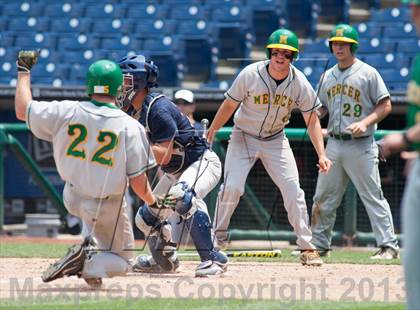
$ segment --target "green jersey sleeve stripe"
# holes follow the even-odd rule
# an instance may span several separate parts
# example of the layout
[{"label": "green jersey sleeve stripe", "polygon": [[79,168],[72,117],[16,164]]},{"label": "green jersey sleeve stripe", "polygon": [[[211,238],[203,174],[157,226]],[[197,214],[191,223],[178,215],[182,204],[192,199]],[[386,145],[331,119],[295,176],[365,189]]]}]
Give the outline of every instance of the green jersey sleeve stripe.
[{"label": "green jersey sleeve stripe", "polygon": [[140,175],[146,171],[149,170],[157,165],[156,162],[152,164],[150,164],[135,172],[127,175],[129,176],[127,177],[132,178]]}]

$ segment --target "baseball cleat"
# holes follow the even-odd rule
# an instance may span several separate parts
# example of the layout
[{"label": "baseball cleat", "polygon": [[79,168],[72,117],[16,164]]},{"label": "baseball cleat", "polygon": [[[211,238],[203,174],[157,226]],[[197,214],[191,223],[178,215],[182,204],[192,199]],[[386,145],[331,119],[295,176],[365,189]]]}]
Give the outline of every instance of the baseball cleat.
[{"label": "baseball cleat", "polygon": [[179,261],[177,257],[174,263],[175,267],[175,271],[166,271],[158,265],[152,256],[142,255],[141,255],[136,258],[136,262],[135,263],[132,267],[133,272],[152,273],[172,273],[176,272],[179,267]]},{"label": "baseball cleat", "polygon": [[220,263],[220,262],[208,260],[208,261],[201,262],[196,269],[195,276],[198,277],[206,277],[214,275],[219,275],[225,273],[227,270],[227,263],[225,264]]},{"label": "baseball cleat", "polygon": [[398,259],[400,258],[399,253],[396,249],[389,247],[381,247],[374,255],[370,257],[370,259],[375,260],[385,260]]},{"label": "baseball cleat", "polygon": [[300,260],[303,266],[322,266],[323,262],[319,255],[318,251],[316,250],[303,250],[300,256]]},{"label": "baseball cleat", "polygon": [[44,282],[49,282],[65,276],[79,275],[83,268],[86,257],[86,253],[84,247],[78,244],[73,246],[69,249],[67,253],[64,257],[48,267],[48,269],[43,273],[41,277]]}]

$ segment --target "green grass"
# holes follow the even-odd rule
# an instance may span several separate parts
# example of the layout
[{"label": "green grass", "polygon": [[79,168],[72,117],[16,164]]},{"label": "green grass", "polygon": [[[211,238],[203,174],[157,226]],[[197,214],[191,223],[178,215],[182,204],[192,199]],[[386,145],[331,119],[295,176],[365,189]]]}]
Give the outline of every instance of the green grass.
[{"label": "green grass", "polygon": [[[2,243],[0,246],[0,257],[3,258],[9,257],[26,258],[31,258],[35,257],[42,258],[57,258],[63,256],[66,252],[69,246],[68,244],[18,243]],[[333,251],[331,257],[323,259],[325,263],[339,263],[362,264],[375,264],[398,265],[402,262],[398,259],[386,261],[374,261],[369,258],[372,254],[372,252],[366,251],[357,251],[345,249],[342,249]],[[265,262],[297,262],[298,258],[291,255],[291,250],[287,249],[283,249],[281,258],[231,258],[232,262],[250,261]],[[186,257],[182,257],[182,260],[198,260],[198,256],[188,256]]]},{"label": "green grass", "polygon": [[45,309],[49,310],[56,309],[60,310],[73,309],[84,309],[88,310],[101,309],[119,310],[126,309],[140,310],[147,309],[157,309],[180,310],[195,309],[206,310],[214,309],[221,310],[230,309],[234,310],[275,309],[302,310],[313,310],[317,309],[328,310],[342,309],[347,310],[361,310],[386,309],[393,310],[404,309],[404,304],[400,303],[381,303],[377,302],[361,303],[349,303],[343,302],[321,301],[292,302],[276,300],[247,300],[187,299],[135,299],[131,300],[113,299],[104,299],[94,301],[86,301],[82,300],[62,303],[59,300],[47,302],[10,302],[0,301],[0,309],[32,309],[41,310]]}]

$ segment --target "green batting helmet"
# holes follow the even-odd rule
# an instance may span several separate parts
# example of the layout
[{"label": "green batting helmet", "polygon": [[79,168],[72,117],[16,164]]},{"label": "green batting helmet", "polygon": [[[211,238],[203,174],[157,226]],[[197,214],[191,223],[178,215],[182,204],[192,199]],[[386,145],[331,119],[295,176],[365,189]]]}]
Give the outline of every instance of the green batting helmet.
[{"label": "green batting helmet", "polygon": [[298,56],[299,48],[298,38],[295,33],[287,29],[278,29],[272,33],[268,39],[266,47],[266,55],[270,60],[271,56],[271,49],[276,48],[289,50],[293,52],[293,58],[296,58]]},{"label": "green batting helmet", "polygon": [[86,82],[87,86],[87,91],[88,95],[97,94],[103,94],[110,95],[116,97],[122,88],[123,84],[123,77],[122,72],[120,68],[117,64],[112,61],[108,60],[100,60],[93,63],[89,68],[87,74]]},{"label": "green batting helmet", "polygon": [[402,3],[407,4],[420,5],[420,0],[402,0]]},{"label": "green batting helmet", "polygon": [[355,53],[359,45],[359,35],[356,29],[353,27],[347,24],[339,24],[334,27],[335,28],[331,31],[328,42],[329,40],[330,49],[332,52],[331,43],[332,42],[341,42],[350,43],[351,45],[351,53]]}]

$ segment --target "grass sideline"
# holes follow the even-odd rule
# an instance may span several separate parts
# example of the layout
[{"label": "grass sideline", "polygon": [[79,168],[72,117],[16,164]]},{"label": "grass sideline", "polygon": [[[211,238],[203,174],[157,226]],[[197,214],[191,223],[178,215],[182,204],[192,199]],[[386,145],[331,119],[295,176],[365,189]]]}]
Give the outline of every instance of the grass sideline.
[{"label": "grass sideline", "polygon": [[344,310],[395,310],[404,309],[404,304],[400,303],[366,302],[360,302],[356,303],[352,302],[326,301],[305,301],[301,302],[291,301],[267,300],[262,300],[202,299],[177,299],[173,298],[169,299],[155,299],[151,298],[127,300],[115,299],[106,299],[104,298],[93,302],[81,300],[72,302],[65,302],[58,300],[53,303],[53,301],[45,302],[0,301],[0,309],[21,309],[50,310],[55,309],[59,310],[74,309],[84,309],[88,310],[101,309],[119,310],[126,309],[133,309],[137,310],[150,309],[186,310],[188,309],[211,310],[216,309],[221,310],[230,309],[234,310],[275,309],[300,310],[313,310],[317,309],[328,310],[333,310],[337,309]]},{"label": "grass sideline", "polygon": [[[64,256],[69,246],[68,244],[34,243],[19,243],[8,242],[6,243],[0,243],[0,258],[58,258]],[[353,250],[344,248],[339,250],[333,251],[331,257],[322,259],[327,264],[347,263],[352,264],[366,264],[371,265],[375,264],[388,265],[400,265],[402,260],[398,259],[385,261],[379,261],[371,260],[370,257],[373,253],[368,251]],[[299,257],[291,256],[291,249],[284,249],[280,258],[230,258],[231,261],[236,262],[246,261],[269,262],[297,262]],[[198,260],[198,256],[183,256],[180,260]],[[143,253],[140,250],[137,254]]]}]

